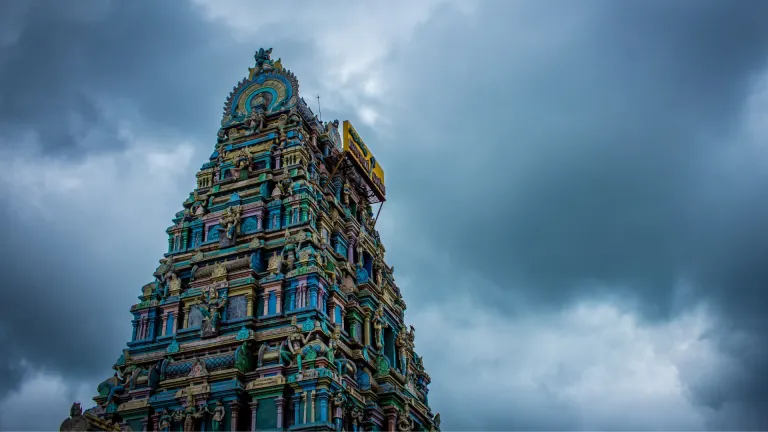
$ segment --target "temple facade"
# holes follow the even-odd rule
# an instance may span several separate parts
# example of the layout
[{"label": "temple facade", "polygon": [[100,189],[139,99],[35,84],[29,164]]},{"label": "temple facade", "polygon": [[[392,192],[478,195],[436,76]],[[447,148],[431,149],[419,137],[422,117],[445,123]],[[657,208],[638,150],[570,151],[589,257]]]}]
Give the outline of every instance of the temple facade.
[{"label": "temple facade", "polygon": [[141,287],[139,302],[131,307],[133,334],[114,366],[114,373],[97,386],[96,406],[83,412],[77,402],[61,426],[62,430],[207,431],[282,430],[439,431],[439,414],[434,416],[428,404],[430,378],[414,349],[415,329],[404,322],[405,304],[393,276],[393,268],[386,264],[371,205],[385,202],[384,171],[349,121],[322,123],[300,96],[297,78],[270,55],[272,50],[259,49],[254,66],[227,98],[214,152],[197,173],[197,185],[167,228],[168,249],[149,283]]}]

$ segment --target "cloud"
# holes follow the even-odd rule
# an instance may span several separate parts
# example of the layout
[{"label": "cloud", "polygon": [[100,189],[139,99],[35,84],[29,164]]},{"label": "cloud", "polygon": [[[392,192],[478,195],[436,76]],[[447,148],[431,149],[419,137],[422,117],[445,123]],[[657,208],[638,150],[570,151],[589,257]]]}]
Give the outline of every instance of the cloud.
[{"label": "cloud", "polygon": [[[720,362],[720,354],[710,340],[700,337],[714,325],[705,308],[699,307],[670,321],[650,326],[643,324],[631,307],[589,301],[577,303],[557,312],[527,315],[513,319],[504,314],[492,313],[466,295],[457,295],[448,307],[426,306],[415,318],[419,340],[418,348],[432,355],[426,358],[433,380],[430,403],[446,407],[466,406],[464,410],[448,409],[443,412],[443,420],[455,430],[688,430],[704,428],[700,410],[690,405],[679,372],[683,367],[697,369],[701,365]],[[474,319],[457,320],[452,315],[461,311]]]},{"label": "cloud", "polygon": [[[393,129],[381,133],[396,149],[379,151],[383,166],[399,166],[388,187],[401,222],[387,240],[389,253],[408,257],[399,268],[413,279],[405,291],[421,302],[437,297],[431,277],[441,266],[427,264],[424,255],[441,254],[443,262],[482,274],[491,284],[476,283],[470,292],[476,301],[509,313],[525,306],[533,313],[551,311],[581,300],[631,296],[638,302],[639,318],[651,324],[675,319],[700,300],[709,303],[723,324],[710,336],[737,367],[718,370],[707,377],[685,377],[695,402],[711,407],[710,424],[720,428],[763,427],[755,413],[765,404],[762,381],[747,381],[766,367],[764,343],[748,346],[728,338],[736,329],[762,341],[766,322],[759,307],[768,278],[759,260],[768,250],[766,227],[764,138],[753,124],[768,108],[760,82],[768,60],[764,26],[755,17],[766,12],[762,3],[741,3],[735,8],[711,1],[692,8],[644,2],[615,7],[604,2],[564,10],[529,4],[482,6],[469,20],[461,13],[444,11],[414,34],[414,42],[398,49],[384,63],[387,75],[403,77],[389,107],[401,109]],[[447,298],[455,293],[450,284],[440,284]]]},{"label": "cloud", "polygon": [[49,408],[71,406],[73,400],[87,401],[92,396],[93,390],[91,386],[83,383],[75,384],[62,380],[59,376],[40,373],[36,373],[25,378],[23,385],[6,398],[0,401],[0,430],[52,430],[67,416],[68,410],[62,415],[60,410],[54,410]]},{"label": "cloud", "polygon": [[[1,428],[25,428],[18,418],[29,405],[43,403],[64,416],[81,383],[103,380],[130,334],[128,309],[166,248],[164,228],[194,185],[194,172],[210,152],[225,97],[250,64],[254,48],[269,46],[300,79],[302,95],[309,101],[320,93],[325,118],[351,118],[387,172],[388,197],[378,226],[408,306],[407,320],[417,324],[417,347],[433,377],[431,403],[443,416],[445,429],[764,429],[766,347],[762,288],[768,281],[761,259],[768,251],[764,120],[768,110],[765,5],[760,2],[599,2],[547,5],[537,2],[395,2],[384,8],[274,5],[266,10],[245,2],[222,4],[200,1],[143,7],[118,1],[77,4],[6,2],[0,4],[0,73],[0,91],[0,177],[9,187],[0,192],[0,221],[9,228],[1,248],[9,309],[0,318],[0,376],[0,399],[9,412],[0,422]],[[40,419],[40,429],[54,428],[53,420]],[[54,396],[46,402],[40,394],[47,387]]]},{"label": "cloud", "polygon": [[180,143],[174,148],[158,145],[158,141],[147,137],[124,137],[128,147],[119,153],[89,155],[75,164],[32,154],[25,158],[12,157],[6,152],[0,153],[12,163],[0,174],[3,184],[17,184],[16,188],[4,195],[6,205],[0,219],[12,228],[6,232],[1,253],[12,262],[3,271],[9,288],[4,293],[9,306],[0,323],[0,342],[4,347],[3,363],[16,371],[5,375],[16,378],[16,383],[4,381],[1,390],[7,392],[17,385],[23,372],[47,371],[51,374],[64,374],[68,380],[94,380],[107,373],[130,336],[130,315],[127,308],[133,303],[141,286],[151,279],[151,274],[168,243],[162,236],[137,236],[136,233],[163,231],[185,192],[193,181],[186,176],[191,169],[192,147],[189,143]]}]

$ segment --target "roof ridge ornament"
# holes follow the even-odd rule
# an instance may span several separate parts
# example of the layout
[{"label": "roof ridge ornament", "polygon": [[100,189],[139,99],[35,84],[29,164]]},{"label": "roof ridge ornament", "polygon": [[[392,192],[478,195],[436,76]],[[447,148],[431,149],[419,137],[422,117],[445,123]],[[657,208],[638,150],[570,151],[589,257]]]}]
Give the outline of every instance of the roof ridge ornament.
[{"label": "roof ridge ornament", "polygon": [[255,66],[249,69],[249,80],[253,79],[253,77],[262,73],[273,71],[275,70],[279,71],[283,69],[280,57],[276,60],[271,59],[272,48],[265,49],[260,47],[254,54]]}]

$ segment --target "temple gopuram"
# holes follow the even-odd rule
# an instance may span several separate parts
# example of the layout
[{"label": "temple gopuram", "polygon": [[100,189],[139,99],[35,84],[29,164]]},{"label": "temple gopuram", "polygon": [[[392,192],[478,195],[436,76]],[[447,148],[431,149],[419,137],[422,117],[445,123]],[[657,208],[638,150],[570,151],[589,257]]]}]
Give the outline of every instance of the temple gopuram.
[{"label": "temple gopuram", "polygon": [[349,121],[323,123],[300,96],[296,76],[271,57],[271,49],[258,49],[254,66],[227,98],[215,149],[196,175],[198,183],[168,227],[168,251],[131,309],[133,336],[113,366],[114,373],[97,386],[96,407],[83,411],[76,402],[60,430],[205,431],[285,430],[298,431],[439,431],[439,416],[432,413],[428,404],[430,378],[414,348],[415,330],[404,323],[405,304],[385,258],[372,205],[385,202],[384,171]]}]

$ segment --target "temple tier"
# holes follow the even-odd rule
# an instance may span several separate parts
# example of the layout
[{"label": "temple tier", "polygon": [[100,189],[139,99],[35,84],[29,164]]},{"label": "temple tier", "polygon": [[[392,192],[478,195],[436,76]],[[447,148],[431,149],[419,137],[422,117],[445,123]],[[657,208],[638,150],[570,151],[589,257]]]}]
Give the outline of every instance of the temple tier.
[{"label": "temple tier", "polygon": [[415,329],[404,324],[405,303],[393,277],[393,268],[386,265],[371,205],[385,201],[384,171],[349,121],[322,123],[299,95],[296,77],[271,56],[271,50],[259,49],[249,75],[234,88],[226,102],[214,152],[197,174],[197,185],[168,229],[168,251],[132,309],[133,336],[114,366],[115,373],[97,386],[96,406],[84,412],[76,403],[60,430],[208,431],[267,430],[439,431],[439,415],[433,415],[427,403],[430,379],[414,349]]}]

